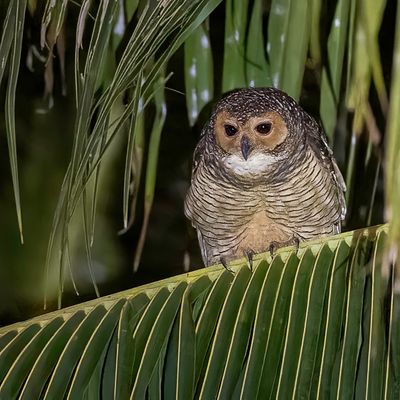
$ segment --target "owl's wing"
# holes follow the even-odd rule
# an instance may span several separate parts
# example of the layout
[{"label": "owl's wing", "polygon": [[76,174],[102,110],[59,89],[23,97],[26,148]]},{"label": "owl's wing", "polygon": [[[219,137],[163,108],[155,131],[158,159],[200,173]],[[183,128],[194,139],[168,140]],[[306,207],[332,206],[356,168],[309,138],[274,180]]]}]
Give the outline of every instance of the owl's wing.
[{"label": "owl's wing", "polygon": [[201,252],[202,258],[205,266],[209,266],[210,265],[207,252],[207,247],[202,234],[199,229],[196,229],[198,238],[199,245]]},{"label": "owl's wing", "polygon": [[336,186],[339,205],[341,210],[340,215],[340,220],[344,220],[347,209],[344,194],[346,191],[346,186],[342,175],[334,158],[333,153],[328,144],[327,138],[321,126],[311,118],[309,118],[308,139],[310,147],[313,149],[314,153],[326,168],[330,171]]}]

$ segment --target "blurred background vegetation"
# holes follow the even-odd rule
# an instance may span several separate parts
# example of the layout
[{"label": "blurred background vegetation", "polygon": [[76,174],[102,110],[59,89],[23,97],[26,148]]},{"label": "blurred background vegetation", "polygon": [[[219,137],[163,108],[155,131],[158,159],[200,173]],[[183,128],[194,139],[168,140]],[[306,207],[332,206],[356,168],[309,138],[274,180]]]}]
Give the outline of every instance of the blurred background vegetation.
[{"label": "blurred background vegetation", "polygon": [[[350,0],[293,2],[284,0],[170,1],[58,1],[32,0],[25,2],[1,0],[0,21],[4,21],[0,59],[6,59],[0,93],[0,325],[43,312],[46,256],[51,267],[48,277],[48,310],[57,307],[58,284],[65,281],[62,306],[95,297],[91,269],[101,296],[201,266],[197,240],[183,214],[183,201],[190,179],[192,152],[214,101],[225,91],[244,86],[277,86],[288,92],[324,126],[347,184],[348,215],[344,230],[382,223],[384,219],[383,166],[387,157],[384,148],[391,92],[397,5],[396,1]],[[15,124],[19,185],[13,185],[9,164],[16,171],[13,153],[8,146],[13,140],[10,116],[14,112],[10,95],[15,73],[19,75],[15,99]],[[8,47],[4,45],[14,15],[24,29]],[[15,208],[15,187],[20,191],[24,242],[22,246]],[[47,257],[50,233],[55,233],[51,256]],[[21,40],[21,60],[12,57],[18,50],[18,36]],[[97,140],[91,154],[83,154],[93,140]],[[91,58],[98,51],[104,53],[95,64]],[[60,189],[67,171],[67,184],[60,198]],[[97,33],[104,44],[90,41]],[[83,174],[74,176],[79,164]],[[392,129],[397,127],[393,110]],[[389,159],[396,166],[396,154]],[[101,160],[101,169],[97,169],[96,160]],[[70,154],[76,154],[75,165]],[[58,203],[58,214],[53,218]]]}]

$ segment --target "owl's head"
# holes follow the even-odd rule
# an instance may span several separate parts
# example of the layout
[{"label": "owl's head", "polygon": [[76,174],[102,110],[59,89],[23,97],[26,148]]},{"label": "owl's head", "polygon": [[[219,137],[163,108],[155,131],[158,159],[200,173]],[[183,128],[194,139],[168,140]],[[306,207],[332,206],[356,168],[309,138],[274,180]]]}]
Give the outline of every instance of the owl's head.
[{"label": "owl's head", "polygon": [[241,175],[262,173],[268,171],[275,164],[289,158],[292,153],[302,147],[302,139],[299,133],[302,129],[301,123],[304,112],[293,99],[283,92],[274,88],[259,88],[257,89],[241,89],[231,92],[219,101],[216,106],[211,121],[213,140],[219,150],[223,164],[237,174]]}]

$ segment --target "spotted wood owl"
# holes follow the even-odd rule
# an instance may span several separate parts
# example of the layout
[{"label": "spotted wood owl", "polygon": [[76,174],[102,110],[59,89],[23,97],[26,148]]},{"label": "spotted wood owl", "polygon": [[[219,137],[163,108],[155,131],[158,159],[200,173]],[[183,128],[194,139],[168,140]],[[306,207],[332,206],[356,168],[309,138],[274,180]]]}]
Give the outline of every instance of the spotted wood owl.
[{"label": "spotted wood owl", "polygon": [[323,131],[316,121],[309,115],[287,94],[275,88],[250,88],[230,92],[217,103],[210,119],[203,129],[200,140],[195,150],[191,182],[185,201],[185,214],[191,221],[197,232],[203,260],[208,265],[268,250],[315,237],[339,233],[346,211],[344,196],[345,185]]}]

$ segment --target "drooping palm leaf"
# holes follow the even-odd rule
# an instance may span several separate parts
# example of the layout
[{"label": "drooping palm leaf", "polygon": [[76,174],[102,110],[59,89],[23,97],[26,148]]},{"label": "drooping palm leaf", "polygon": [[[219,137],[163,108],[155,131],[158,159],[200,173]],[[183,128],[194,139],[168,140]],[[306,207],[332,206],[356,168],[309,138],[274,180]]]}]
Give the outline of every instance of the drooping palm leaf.
[{"label": "drooping palm leaf", "polygon": [[296,99],[299,99],[302,85],[309,42],[311,21],[311,1],[307,0],[303,2],[294,2],[286,0],[274,0],[271,4],[271,13],[268,26],[268,42],[267,47],[269,56],[271,77],[273,85],[280,88]]},{"label": "drooping palm leaf", "polygon": [[[395,45],[393,57],[393,71],[392,84],[390,92],[390,104],[387,128],[387,147],[388,151],[387,155],[385,172],[386,184],[386,210],[385,208],[386,218],[391,222],[390,226],[389,253],[391,259],[395,259],[399,256],[400,242],[400,171],[399,167],[400,157],[400,117],[399,113],[400,105],[400,14],[400,6],[397,10]],[[400,269],[397,273],[398,285],[400,284]]]},{"label": "drooping palm leaf", "polygon": [[214,94],[213,75],[213,62],[209,34],[206,24],[201,24],[188,38],[184,44],[185,83],[186,93],[186,100],[189,124],[194,125],[203,106],[213,99]]},{"label": "drooping palm leaf", "polygon": [[156,113],[151,134],[150,132],[148,158],[146,168],[144,214],[144,219],[140,236],[137,246],[134,263],[134,271],[136,272],[138,268],[145,240],[151,210],[153,202],[156,182],[156,175],[159,149],[162,130],[165,122],[167,111],[164,90],[165,80],[164,73],[161,73],[159,79],[155,85],[155,93],[154,98]]},{"label": "drooping palm leaf", "polygon": [[246,63],[245,58],[245,42],[247,22],[248,4],[248,0],[226,0],[225,3],[226,9],[224,45],[224,57],[222,79],[222,91],[225,92],[240,87],[246,86],[246,82],[245,67]]},{"label": "drooping palm leaf", "polygon": [[272,85],[269,67],[265,54],[265,47],[263,31],[263,2],[260,0],[255,0],[253,6],[253,7],[249,21],[249,25],[246,43],[246,63],[245,67],[246,77],[246,84],[251,87],[263,87]]},{"label": "drooping palm leaf", "polygon": [[0,45],[0,85],[7,65],[9,74],[7,85],[5,108],[6,133],[8,145],[12,179],[13,185],[16,210],[21,243],[23,243],[22,218],[20,194],[17,157],[15,118],[15,100],[21,55],[21,51],[24,31],[24,25],[26,6],[26,0],[19,1],[15,0],[11,0],[9,4],[3,24]]},{"label": "drooping palm leaf", "polygon": [[[81,7],[81,12],[78,22],[78,33],[76,51],[76,93],[78,114],[75,122],[74,143],[71,161],[64,181],[55,215],[48,253],[47,271],[55,242],[59,234],[60,242],[59,304],[61,304],[62,285],[68,247],[69,226],[74,215],[78,203],[85,195],[87,185],[93,175],[98,173],[103,156],[115,136],[121,131],[121,127],[130,119],[135,122],[137,109],[135,106],[137,99],[133,98],[123,109],[114,121],[110,120],[111,110],[128,88],[140,88],[136,94],[145,98],[148,103],[155,92],[154,85],[162,68],[170,57],[189,35],[221,1],[199,0],[195,2],[187,1],[152,2],[143,4],[137,17],[137,24],[126,45],[112,80],[104,90],[102,95],[98,100],[94,94],[100,79],[99,75],[105,59],[105,54],[117,11],[117,0],[109,1],[103,0],[98,7],[85,64],[83,71],[79,68],[81,33],[87,16],[88,2],[84,2]],[[90,248],[92,244],[90,232],[94,231],[94,211],[97,194],[97,183],[94,192],[88,199],[92,212],[88,214],[91,218],[84,218],[85,238],[90,268]],[[127,222],[126,205],[131,165],[126,164],[125,171],[124,221]],[[96,112],[96,118],[93,128],[89,127]],[[148,176],[154,181],[154,174],[147,171]],[[154,147],[155,154],[152,158],[158,153],[158,149]],[[129,141],[134,144],[134,136]],[[127,152],[132,153],[132,145]]]},{"label": "drooping palm leaf", "polygon": [[350,9],[350,0],[338,0],[328,39],[327,48],[327,56],[328,60],[327,65],[323,67],[322,73],[321,84],[320,115],[325,132],[330,140],[334,140],[334,131],[337,121],[337,109],[340,97],[340,89],[342,78],[343,65],[348,29]]},{"label": "drooping palm leaf", "polygon": [[231,264],[232,273],[219,266],[208,268],[127,291],[52,313],[0,329],[0,397],[13,398],[20,394],[22,398],[82,398],[90,393],[97,399],[101,394],[110,399],[170,396],[183,399],[194,398],[262,398],[321,397],[383,399],[397,399],[399,394],[399,363],[397,351],[399,347],[399,295],[394,289],[393,268],[390,275],[382,276],[382,263],[388,226],[380,226],[301,244],[299,250],[280,249],[272,260],[269,253],[255,257],[252,272],[243,259]]}]

